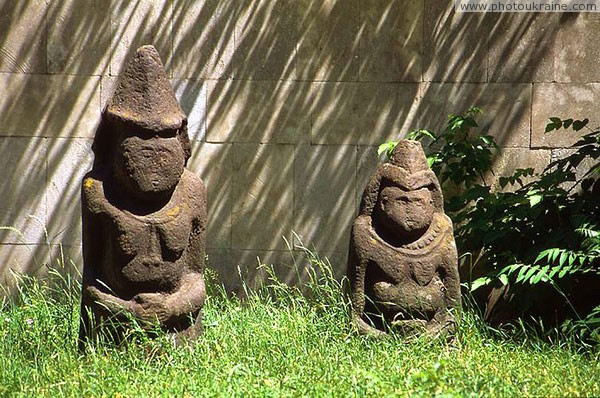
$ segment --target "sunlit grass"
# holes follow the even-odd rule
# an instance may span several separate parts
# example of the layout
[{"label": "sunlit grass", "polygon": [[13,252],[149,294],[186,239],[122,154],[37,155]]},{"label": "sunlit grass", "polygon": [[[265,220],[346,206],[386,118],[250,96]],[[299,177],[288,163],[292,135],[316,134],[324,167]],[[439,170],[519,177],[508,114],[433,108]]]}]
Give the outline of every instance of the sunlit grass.
[{"label": "sunlit grass", "polygon": [[519,339],[486,328],[472,312],[465,312],[455,343],[448,344],[423,338],[406,341],[399,337],[376,339],[358,335],[348,323],[348,304],[341,291],[341,285],[332,277],[327,263],[309,255],[312,264],[303,292],[278,282],[275,277],[262,288],[250,291],[246,300],[229,297],[213,281],[204,311],[204,334],[195,346],[174,348],[166,336],[150,339],[140,332],[134,332],[128,345],[118,348],[105,344],[98,345],[84,356],[77,351],[76,342],[79,312],[79,286],[71,277],[61,277],[58,271],[51,271],[52,288],[31,278],[24,278],[14,299],[4,301],[0,317],[0,395],[45,396],[116,395],[129,396],[303,396],[435,396],[528,396],[600,395],[600,353],[595,349],[580,354],[577,345],[567,339],[554,346],[541,341],[537,335]]}]

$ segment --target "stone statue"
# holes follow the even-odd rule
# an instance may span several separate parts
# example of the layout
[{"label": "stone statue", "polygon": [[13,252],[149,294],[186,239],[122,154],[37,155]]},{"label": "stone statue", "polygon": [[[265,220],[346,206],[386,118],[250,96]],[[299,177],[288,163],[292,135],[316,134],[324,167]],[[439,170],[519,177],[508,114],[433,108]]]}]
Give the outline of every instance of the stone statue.
[{"label": "stone statue", "polygon": [[392,154],[391,161],[380,166],[367,185],[362,198],[360,212],[353,225],[350,247],[348,273],[350,283],[353,318],[361,333],[379,335],[389,330],[395,330],[407,334],[427,333],[451,336],[455,329],[455,318],[460,310],[461,304],[457,257],[451,220],[443,213],[443,199],[439,183],[435,175],[428,167],[420,142],[404,140],[399,142]]},{"label": "stone statue", "polygon": [[116,89],[105,110],[93,144],[95,158],[92,170],[85,176],[82,185],[83,252],[84,260],[80,348],[84,347],[85,340],[95,336],[103,327],[119,343],[130,319],[136,319],[144,325],[159,324],[161,328],[174,335],[177,341],[193,339],[201,333],[201,311],[206,295],[203,275],[205,251],[206,215],[206,193],[202,180],[184,167],[191,153],[191,146],[187,133],[187,119],[176,99],[156,49],[150,45],[139,48],[118,82]]}]

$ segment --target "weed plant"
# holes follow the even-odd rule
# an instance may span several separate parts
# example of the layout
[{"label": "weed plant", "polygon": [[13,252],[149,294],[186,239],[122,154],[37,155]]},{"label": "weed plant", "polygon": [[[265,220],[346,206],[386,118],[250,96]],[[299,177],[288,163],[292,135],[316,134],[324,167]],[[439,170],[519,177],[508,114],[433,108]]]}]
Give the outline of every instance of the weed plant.
[{"label": "weed plant", "polygon": [[278,279],[271,266],[261,265],[270,277],[263,285],[254,289],[247,288],[245,300],[228,295],[218,283],[214,272],[207,271],[209,296],[203,311],[204,334],[194,346],[174,347],[167,335],[160,334],[152,340],[140,329],[133,329],[127,343],[119,348],[103,341],[89,347],[85,356],[79,353],[76,343],[79,320],[79,281],[59,262],[48,268],[50,283],[35,278],[21,276],[15,296],[3,300],[0,315],[0,395],[5,396],[370,396],[600,396],[600,352],[593,349],[581,354],[573,341],[563,337],[560,345],[549,345],[524,328],[525,338],[513,339],[514,335],[486,327],[473,311],[465,311],[454,343],[448,344],[425,337],[406,340],[399,336],[379,339],[359,335],[349,323],[348,302],[342,292],[342,284],[333,277],[330,263],[305,249],[305,263],[295,264],[304,281],[299,287],[290,287]]}]

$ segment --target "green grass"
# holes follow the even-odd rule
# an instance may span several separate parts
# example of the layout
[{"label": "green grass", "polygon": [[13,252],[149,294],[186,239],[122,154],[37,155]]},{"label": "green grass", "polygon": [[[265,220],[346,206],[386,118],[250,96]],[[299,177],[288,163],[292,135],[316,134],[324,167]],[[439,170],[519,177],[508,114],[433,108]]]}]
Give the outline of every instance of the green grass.
[{"label": "green grass", "polygon": [[310,276],[303,295],[297,289],[275,282],[270,287],[251,292],[248,299],[227,298],[213,283],[204,311],[205,333],[194,347],[173,348],[165,335],[149,340],[142,332],[133,332],[130,343],[119,349],[103,343],[84,356],[78,353],[76,346],[79,310],[79,285],[69,278],[53,272],[55,289],[28,277],[20,283],[21,289],[14,300],[5,299],[0,315],[0,395],[33,396],[305,396],[501,396],[600,396],[600,352],[594,348],[580,354],[577,344],[568,339],[549,345],[538,337],[526,334],[519,339],[487,329],[471,311],[464,314],[456,341],[451,345],[421,337],[410,341],[397,337],[379,340],[358,335],[348,323],[348,305],[328,267],[321,262]]}]

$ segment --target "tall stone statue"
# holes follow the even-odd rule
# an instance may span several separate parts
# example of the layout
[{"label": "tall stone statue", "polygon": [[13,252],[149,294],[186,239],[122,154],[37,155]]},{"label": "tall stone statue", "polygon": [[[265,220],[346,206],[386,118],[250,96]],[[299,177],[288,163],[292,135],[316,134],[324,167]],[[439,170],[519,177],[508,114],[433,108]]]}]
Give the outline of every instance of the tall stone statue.
[{"label": "tall stone statue", "polygon": [[435,175],[428,167],[420,142],[405,140],[399,142],[392,154],[390,163],[382,164],[371,178],[363,194],[359,215],[354,222],[351,237],[348,269],[354,322],[362,333],[379,335],[391,329],[407,334],[428,333],[435,335],[451,335],[455,329],[455,318],[460,310],[461,302],[456,248],[453,235],[452,221],[443,213],[443,199],[439,183]]},{"label": "tall stone statue", "polygon": [[82,184],[83,251],[84,259],[80,347],[84,347],[86,339],[95,337],[101,329],[106,328],[118,342],[127,328],[128,320],[137,319],[143,325],[158,324],[178,340],[195,338],[201,331],[201,311],[206,295],[203,276],[206,226],[206,193],[202,180],[184,167],[192,151],[187,132],[187,119],[176,99],[156,49],[150,45],[139,48],[118,82],[116,89],[105,110],[93,144],[95,158],[93,168],[85,177]]}]

